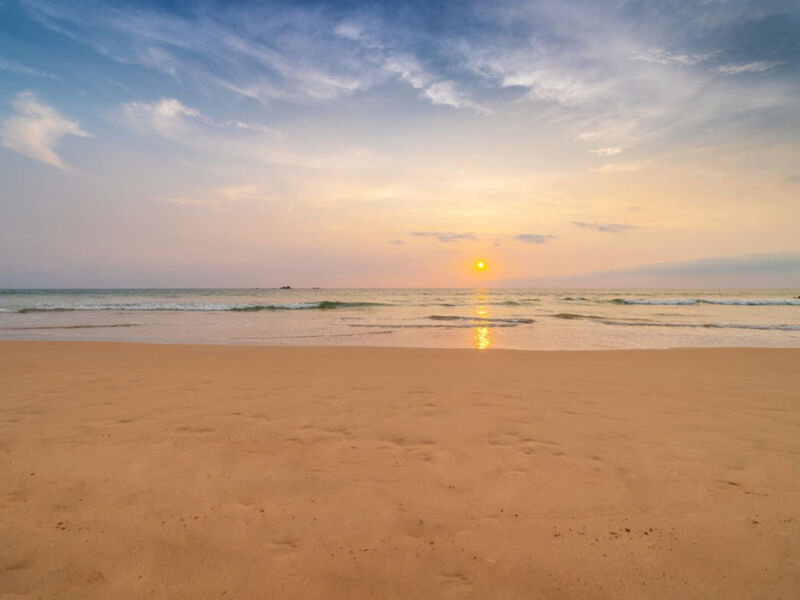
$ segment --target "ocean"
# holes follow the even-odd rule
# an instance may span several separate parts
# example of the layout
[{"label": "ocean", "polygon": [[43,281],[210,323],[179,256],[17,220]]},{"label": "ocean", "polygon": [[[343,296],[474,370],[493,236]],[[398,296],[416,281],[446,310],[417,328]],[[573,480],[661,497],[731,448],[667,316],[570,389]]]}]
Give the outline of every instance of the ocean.
[{"label": "ocean", "polygon": [[653,348],[723,346],[750,347],[800,347],[800,290],[740,290],[414,289],[83,289],[79,290],[0,290],[0,339],[53,340],[93,340],[162,343],[205,343],[283,345],[348,345],[543,350]]}]

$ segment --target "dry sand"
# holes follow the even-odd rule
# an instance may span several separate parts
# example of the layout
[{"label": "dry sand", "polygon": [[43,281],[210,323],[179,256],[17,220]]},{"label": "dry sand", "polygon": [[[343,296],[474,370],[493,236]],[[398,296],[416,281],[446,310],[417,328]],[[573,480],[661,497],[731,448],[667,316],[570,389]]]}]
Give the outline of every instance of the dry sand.
[{"label": "dry sand", "polygon": [[800,350],[712,349],[657,351],[541,352],[348,348],[290,348],[72,343],[1,342],[0,347],[0,598],[118,599],[163,598],[786,598],[800,598]]}]

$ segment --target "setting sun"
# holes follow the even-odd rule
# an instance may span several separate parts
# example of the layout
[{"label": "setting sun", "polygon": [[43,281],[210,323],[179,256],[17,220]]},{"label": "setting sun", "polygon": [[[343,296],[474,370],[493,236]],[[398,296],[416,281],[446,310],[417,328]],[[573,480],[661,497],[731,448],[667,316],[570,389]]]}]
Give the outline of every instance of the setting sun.
[{"label": "setting sun", "polygon": [[484,271],[487,267],[487,266],[486,262],[482,260],[478,260],[475,264],[474,266],[476,270],[480,271]]}]

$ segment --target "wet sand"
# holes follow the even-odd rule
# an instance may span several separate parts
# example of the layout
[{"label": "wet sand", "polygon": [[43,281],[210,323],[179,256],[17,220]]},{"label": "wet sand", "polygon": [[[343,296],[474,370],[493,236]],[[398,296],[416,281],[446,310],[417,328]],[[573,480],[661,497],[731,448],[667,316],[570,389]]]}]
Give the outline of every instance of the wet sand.
[{"label": "wet sand", "polygon": [[688,349],[661,351],[543,352],[408,349],[190,346],[52,342],[0,342],[0,598],[199,598],[800,598],[800,349]]}]

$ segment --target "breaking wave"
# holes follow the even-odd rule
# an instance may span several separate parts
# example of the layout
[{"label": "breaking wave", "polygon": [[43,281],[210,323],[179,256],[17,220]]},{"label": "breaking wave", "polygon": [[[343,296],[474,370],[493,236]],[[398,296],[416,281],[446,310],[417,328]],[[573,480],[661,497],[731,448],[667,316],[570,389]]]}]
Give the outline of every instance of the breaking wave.
[{"label": "breaking wave", "polygon": [[726,323],[714,323],[668,322],[634,318],[628,319],[612,319],[595,315],[586,315],[575,313],[559,313],[550,316],[554,318],[570,320],[587,320],[607,325],[620,326],[657,327],[682,328],[727,329],[762,330],[793,331],[800,331],[800,325],[782,324],[748,324]]},{"label": "breaking wave", "polygon": [[249,312],[265,310],[298,310],[311,309],[330,310],[344,308],[355,308],[375,306],[384,306],[388,305],[384,303],[362,302],[351,302],[331,301],[312,302],[285,303],[265,304],[259,304],[233,307],[226,310],[238,312]]},{"label": "breaking wave", "polygon": [[314,302],[276,303],[262,304],[197,304],[163,303],[104,304],[71,306],[72,307],[27,307],[15,311],[22,314],[35,313],[75,311],[177,311],[200,312],[247,312],[293,310],[328,310],[388,305],[383,303],[361,302],[324,301]]},{"label": "breaking wave", "polygon": [[610,301],[615,304],[634,305],[695,305],[700,304],[721,305],[744,306],[782,306],[787,305],[796,306],[800,306],[800,299],[714,299],[696,298],[674,299],[656,299],[652,300],[620,298],[616,298]]},{"label": "breaking wave", "polygon": [[534,323],[536,320],[529,318],[493,318],[465,316],[437,315],[432,315],[427,318],[432,320],[441,321],[464,321],[491,324],[507,323],[510,324],[527,324]]},{"label": "breaking wave", "polygon": [[603,319],[598,321],[607,325],[630,326],[668,327],[677,328],[695,328],[718,329],[768,330],[791,331],[800,331],[800,325],[776,324],[768,324],[764,325],[756,324],[709,323],[690,323],[680,322],[676,323],[658,322],[644,322],[622,321],[607,320]]}]

